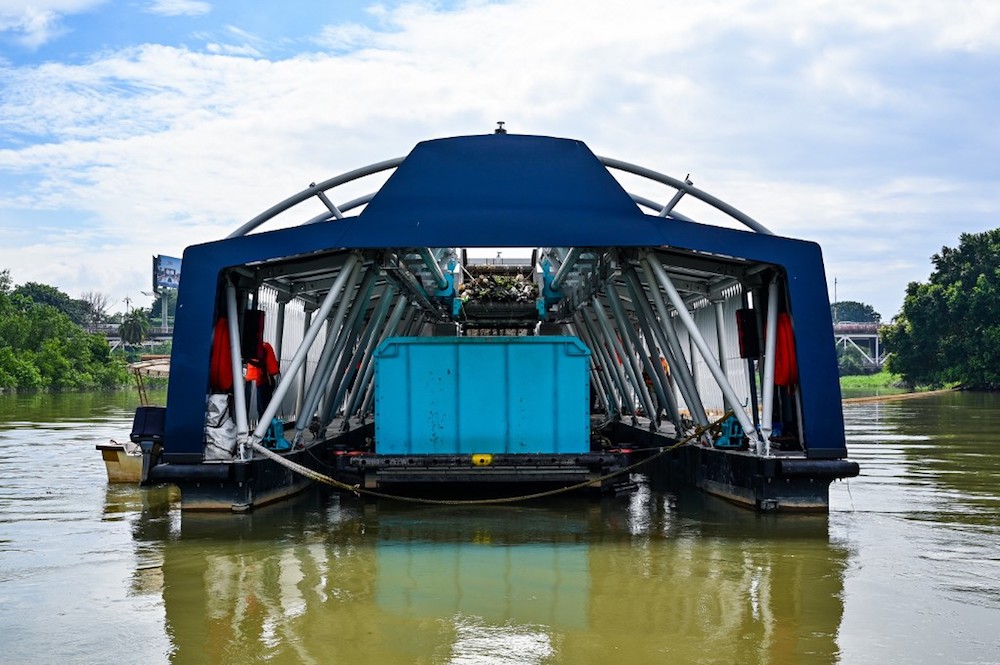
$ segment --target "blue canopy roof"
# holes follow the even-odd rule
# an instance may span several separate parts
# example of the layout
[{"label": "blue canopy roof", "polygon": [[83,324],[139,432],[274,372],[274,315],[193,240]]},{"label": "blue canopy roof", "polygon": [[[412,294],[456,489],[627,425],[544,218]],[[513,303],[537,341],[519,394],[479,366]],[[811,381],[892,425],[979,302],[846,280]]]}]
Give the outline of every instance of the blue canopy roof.
[{"label": "blue canopy roof", "polygon": [[208,384],[208,363],[220,275],[227,267],[351,248],[465,247],[670,247],[742,258],[781,266],[787,275],[788,295],[796,318],[796,336],[817,346],[799,362],[813,366],[802,372],[800,385],[810,456],[838,457],[845,454],[839,408],[840,399],[822,254],[816,243],[644,214],[586,145],[579,141],[546,137],[497,134],[434,140],[418,143],[359,216],[253,234],[188,247],[184,255],[173,349],[165,458],[180,462],[200,458],[204,416],[204,393]]},{"label": "blue canopy roof", "polygon": [[376,228],[378,241],[393,246],[616,246],[631,237],[641,237],[640,244],[662,244],[663,219],[646,216],[584,143],[574,140],[533,136],[496,134],[426,141],[417,145],[357,218],[338,223],[345,225],[342,241],[347,245],[368,245]]}]

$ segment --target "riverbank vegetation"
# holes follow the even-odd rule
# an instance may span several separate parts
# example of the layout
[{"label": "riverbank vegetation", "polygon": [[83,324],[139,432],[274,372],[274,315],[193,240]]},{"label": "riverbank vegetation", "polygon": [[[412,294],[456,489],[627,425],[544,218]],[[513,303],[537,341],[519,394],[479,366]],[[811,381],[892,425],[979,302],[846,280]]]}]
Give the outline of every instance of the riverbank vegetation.
[{"label": "riverbank vegetation", "polygon": [[54,287],[30,283],[14,288],[7,270],[0,271],[0,391],[61,390],[77,390],[111,388],[123,386],[128,379],[125,359],[113,355],[104,335],[87,332],[83,326],[95,316],[85,300],[74,300]]},{"label": "riverbank vegetation", "polygon": [[1000,228],[982,233],[961,235],[958,248],[945,247],[932,257],[934,268],[927,283],[912,282],[908,286],[902,310],[883,331],[883,342],[890,355],[887,367],[889,371],[900,374],[908,385],[926,384],[939,387],[953,382],[970,389],[1000,390]]},{"label": "riverbank vegetation", "polygon": [[884,369],[877,373],[869,374],[845,375],[840,377],[840,384],[842,389],[858,390],[903,389],[908,388],[902,375],[893,373]]}]

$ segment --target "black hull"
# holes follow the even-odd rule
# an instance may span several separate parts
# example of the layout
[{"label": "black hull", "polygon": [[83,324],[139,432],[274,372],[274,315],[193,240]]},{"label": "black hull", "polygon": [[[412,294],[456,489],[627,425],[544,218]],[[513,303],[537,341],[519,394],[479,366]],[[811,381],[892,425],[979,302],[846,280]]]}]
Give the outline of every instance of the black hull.
[{"label": "black hull", "polygon": [[[250,460],[231,462],[206,462],[194,464],[162,463],[151,467],[146,484],[169,483],[178,486],[181,492],[181,508],[187,511],[218,511],[243,512],[296,495],[310,486],[313,481],[267,457],[257,456]],[[313,443],[306,448],[286,453],[282,457],[301,466],[325,475],[336,475],[336,451],[350,445],[355,445],[371,433],[371,425]]]},{"label": "black hull", "polygon": [[[760,511],[803,512],[827,512],[829,508],[829,485],[833,480],[854,477],[859,473],[859,464],[845,459],[810,459],[801,454],[778,453],[771,457],[760,457],[745,451],[686,445],[673,450],[651,462],[646,470],[654,483],[666,486],[678,484],[694,487],[742,506]],[[670,439],[619,423],[613,435],[620,442],[627,441],[646,449],[670,445]]]}]

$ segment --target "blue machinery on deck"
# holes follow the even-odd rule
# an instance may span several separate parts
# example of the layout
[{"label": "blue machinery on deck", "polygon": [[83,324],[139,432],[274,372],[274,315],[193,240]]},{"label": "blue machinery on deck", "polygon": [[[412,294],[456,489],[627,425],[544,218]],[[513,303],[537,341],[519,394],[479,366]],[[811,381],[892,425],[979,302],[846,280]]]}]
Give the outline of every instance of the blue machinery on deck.
[{"label": "blue machinery on deck", "polygon": [[[726,410],[734,414],[725,431],[671,452],[659,470],[758,509],[826,509],[829,481],[858,473],[846,450],[822,252],[812,243],[775,236],[759,223],[689,183],[620,161],[597,157],[580,141],[499,133],[422,142],[404,159],[387,160],[314,185],[259,215],[225,239],[187,248],[183,260],[164,431],[134,435],[158,444],[149,462],[148,481],[180,484],[184,508],[244,510],[298,491],[309,482],[252,449],[264,439],[275,417],[284,419],[289,460],[369,487],[448,491],[465,484],[516,494],[535,484],[570,484],[607,475],[644,449],[666,447]],[[272,344],[282,364],[269,404],[262,411],[242,380],[244,363],[257,357],[264,339]],[[505,275],[538,288],[534,302],[471,300],[463,286],[481,274]],[[667,205],[627,192],[611,172],[625,172],[669,189]],[[377,192],[337,204],[332,197],[337,186],[392,170]],[[676,209],[685,198],[726,214],[739,229],[701,224]],[[523,248],[521,261],[478,263],[467,258],[478,248]],[[206,395],[228,394],[231,422],[206,422]],[[210,436],[221,450],[232,444],[228,454],[205,456]],[[219,380],[230,373],[236,386]]]}]

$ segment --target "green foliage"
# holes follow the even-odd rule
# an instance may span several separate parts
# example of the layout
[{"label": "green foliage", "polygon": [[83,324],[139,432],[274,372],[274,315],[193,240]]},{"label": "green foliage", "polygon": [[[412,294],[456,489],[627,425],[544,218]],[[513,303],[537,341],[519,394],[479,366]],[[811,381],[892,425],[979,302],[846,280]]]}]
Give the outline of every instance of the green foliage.
[{"label": "green foliage", "polygon": [[126,367],[122,360],[111,356],[107,340],[101,335],[88,333],[55,305],[38,301],[52,300],[65,304],[73,301],[60,299],[58,289],[32,283],[12,289],[9,272],[0,270],[0,390],[30,390],[49,389],[58,390],[118,387],[127,381]]},{"label": "green foliage", "polygon": [[845,348],[842,344],[837,346],[838,369],[840,376],[866,374],[870,373],[865,366],[863,357],[857,349],[849,346]]},{"label": "green foliage", "polygon": [[843,389],[848,389],[857,390],[866,389],[870,390],[877,389],[903,389],[905,383],[902,375],[894,374],[884,369],[877,373],[861,375],[852,375],[842,376],[840,380],[840,384]]},{"label": "green foliage", "polygon": [[21,296],[39,305],[47,305],[66,315],[76,324],[85,325],[89,320],[87,304],[82,301],[72,299],[65,293],[53,286],[32,282],[28,282],[15,288],[13,292],[15,296]]},{"label": "green foliage", "polygon": [[889,370],[903,375],[907,383],[937,385],[956,381],[969,388],[984,389],[1000,389],[1000,228],[979,234],[961,234],[958,249],[945,247],[931,258],[935,268],[927,283],[909,283],[902,311],[883,332],[883,344],[891,354],[888,363]]},{"label": "green foliage", "polygon": [[119,334],[123,342],[127,345],[139,345],[144,341],[149,330],[150,322],[144,310],[135,309],[128,312],[123,318],[122,322],[119,326]]},{"label": "green foliage", "polygon": [[864,303],[853,301],[839,301],[831,305],[831,317],[837,322],[879,323],[881,320],[881,314],[876,311],[872,306]]}]

